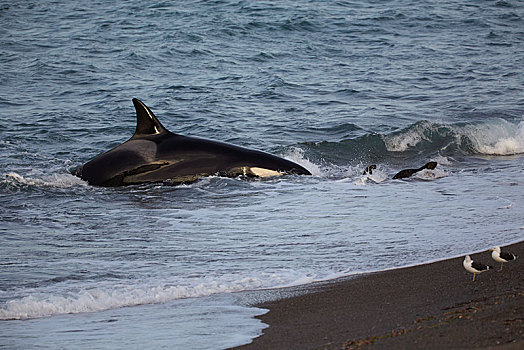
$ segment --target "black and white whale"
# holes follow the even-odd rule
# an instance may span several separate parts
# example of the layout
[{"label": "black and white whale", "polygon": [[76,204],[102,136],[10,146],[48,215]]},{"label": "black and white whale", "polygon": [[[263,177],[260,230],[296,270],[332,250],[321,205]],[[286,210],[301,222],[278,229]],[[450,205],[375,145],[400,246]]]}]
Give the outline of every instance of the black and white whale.
[{"label": "black and white whale", "polygon": [[164,128],[150,109],[138,99],[133,99],[137,115],[137,124],[135,133],[128,141],[96,157],[73,170],[72,174],[78,176],[92,185],[110,187],[155,182],[166,182],[175,184],[192,182],[202,177],[214,175],[230,177],[244,176],[265,177],[289,174],[306,175],[311,175],[309,171],[294,162],[263,152],[249,149],[225,143],[180,135],[171,132]]}]

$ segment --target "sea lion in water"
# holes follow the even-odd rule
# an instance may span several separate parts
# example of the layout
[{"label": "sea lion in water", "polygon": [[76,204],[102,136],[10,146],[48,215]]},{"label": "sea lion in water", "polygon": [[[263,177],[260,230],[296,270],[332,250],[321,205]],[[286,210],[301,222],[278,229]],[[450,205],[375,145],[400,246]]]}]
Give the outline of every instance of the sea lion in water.
[{"label": "sea lion in water", "polygon": [[427,169],[432,170],[436,168],[437,164],[437,162],[428,162],[428,163],[421,167],[417,169],[406,169],[402,170],[395,175],[394,174],[393,179],[399,179],[411,177],[414,174],[425,169]]},{"label": "sea lion in water", "polygon": [[372,165],[371,165],[365,168],[364,173],[363,171],[363,175],[372,175],[373,170],[377,169],[376,168],[376,165],[374,164]]}]

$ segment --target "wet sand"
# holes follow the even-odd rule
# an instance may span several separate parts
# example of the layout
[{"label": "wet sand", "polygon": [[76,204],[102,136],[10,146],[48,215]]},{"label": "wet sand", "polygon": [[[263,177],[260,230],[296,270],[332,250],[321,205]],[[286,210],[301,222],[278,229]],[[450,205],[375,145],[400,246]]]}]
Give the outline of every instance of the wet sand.
[{"label": "wet sand", "polygon": [[504,264],[503,271],[499,272],[500,264],[494,261],[488,251],[471,255],[472,259],[493,266],[494,269],[476,276],[476,281],[472,282],[472,275],[462,267],[463,256],[428,264],[341,279],[320,285],[309,286],[306,292],[286,288],[278,292],[284,299],[262,302],[255,306],[271,310],[259,318],[270,327],[263,330],[263,334],[252,342],[236,349],[351,349],[361,348],[386,349],[422,348],[426,349],[471,348],[524,349],[524,241],[501,248],[520,256],[517,260]]}]

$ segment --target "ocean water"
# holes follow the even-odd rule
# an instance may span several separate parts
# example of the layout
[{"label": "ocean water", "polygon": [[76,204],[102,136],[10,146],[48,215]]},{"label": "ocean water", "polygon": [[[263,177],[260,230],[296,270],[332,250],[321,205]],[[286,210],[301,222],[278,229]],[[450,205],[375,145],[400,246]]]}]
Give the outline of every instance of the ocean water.
[{"label": "ocean water", "polygon": [[[124,348],[221,349],[250,342],[266,326],[253,317],[265,311],[245,304],[242,292],[293,285],[438,260],[524,239],[524,3],[517,1],[299,1],[222,1],[4,1],[0,3],[0,320],[0,347],[8,349],[119,349]],[[96,188],[69,174],[70,170],[131,137],[136,126],[132,97],[144,100],[168,130],[267,151],[304,165],[313,175],[252,180],[211,177],[180,186],[153,184],[116,188]],[[439,163],[435,171],[425,171],[408,180],[390,179],[399,169],[419,167],[431,159]],[[361,175],[368,164],[378,164],[372,176]]]}]

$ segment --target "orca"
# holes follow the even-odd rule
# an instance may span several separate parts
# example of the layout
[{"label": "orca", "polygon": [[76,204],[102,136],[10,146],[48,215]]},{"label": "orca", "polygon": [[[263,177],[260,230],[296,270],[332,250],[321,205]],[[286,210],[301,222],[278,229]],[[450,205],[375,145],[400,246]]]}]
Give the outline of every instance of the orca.
[{"label": "orca", "polygon": [[229,177],[245,176],[250,177],[262,177],[277,176],[289,174],[304,175],[312,175],[308,170],[293,162],[261,151],[249,149],[225,143],[194,137],[184,136],[170,132],[162,125],[152,111],[141,101],[135,98],[133,100],[137,116],[137,124],[135,133],[131,138],[122,144],[96,157],[84,164],[74,169],[71,173],[95,186],[111,187],[159,182],[174,184],[188,183],[193,182],[202,177],[215,175]]}]

